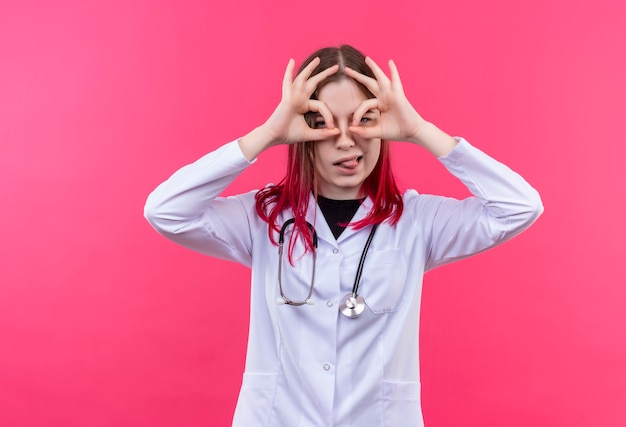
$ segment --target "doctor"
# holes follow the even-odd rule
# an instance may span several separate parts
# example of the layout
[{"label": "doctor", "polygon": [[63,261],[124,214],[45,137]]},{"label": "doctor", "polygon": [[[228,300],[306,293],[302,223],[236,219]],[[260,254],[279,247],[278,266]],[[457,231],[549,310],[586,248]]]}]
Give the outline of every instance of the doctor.
[{"label": "doctor", "polygon": [[[250,325],[246,366],[233,425],[286,427],[307,426],[421,426],[418,325],[423,274],[434,267],[476,254],[513,237],[531,225],[543,210],[539,195],[522,177],[460,138],[453,138],[421,117],[406,98],[396,66],[389,61],[390,79],[371,58],[349,46],[319,49],[306,60],[294,78],[294,60],[290,60],[284,76],[281,102],[265,123],[175,173],[148,197],[144,214],[154,228],[169,239],[204,254],[242,263],[252,269]],[[471,190],[473,197],[461,200],[397,190],[391,169],[389,141],[407,141],[425,148]],[[259,155],[272,146],[288,144],[289,154],[285,178],[278,184],[225,199],[219,195],[237,175],[254,163]]]}]

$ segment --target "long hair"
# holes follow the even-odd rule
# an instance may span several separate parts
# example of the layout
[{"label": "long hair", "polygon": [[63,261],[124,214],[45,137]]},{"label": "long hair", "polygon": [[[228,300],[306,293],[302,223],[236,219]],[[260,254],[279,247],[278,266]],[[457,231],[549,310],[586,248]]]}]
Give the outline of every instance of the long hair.
[{"label": "long hair", "polygon": [[[286,176],[276,185],[267,187],[256,193],[256,210],[259,216],[269,224],[268,232],[271,243],[277,244],[275,234],[281,229],[277,221],[278,216],[284,209],[291,209],[294,219],[294,231],[290,238],[288,252],[291,263],[294,245],[298,236],[302,236],[307,251],[314,251],[312,235],[306,223],[306,217],[311,191],[317,201],[317,179],[314,163],[314,141],[305,141],[289,145]],[[349,225],[357,229],[373,224],[379,224],[386,221],[394,225],[399,220],[403,210],[403,200],[392,173],[389,141],[382,140],[378,161],[371,173],[365,180],[361,188],[361,196],[370,198],[373,202],[373,207],[365,218]],[[345,73],[345,66],[370,77],[375,78],[362,53],[349,45],[323,48],[313,53],[299,68],[298,74],[316,57],[320,57],[320,62],[311,75],[315,75],[334,65],[339,65],[339,70],[321,82],[311,97],[316,100],[320,90],[329,83],[348,77]],[[376,97],[365,86],[351,79],[368,99]],[[312,126],[314,114],[308,113],[304,116],[308,124]]]}]

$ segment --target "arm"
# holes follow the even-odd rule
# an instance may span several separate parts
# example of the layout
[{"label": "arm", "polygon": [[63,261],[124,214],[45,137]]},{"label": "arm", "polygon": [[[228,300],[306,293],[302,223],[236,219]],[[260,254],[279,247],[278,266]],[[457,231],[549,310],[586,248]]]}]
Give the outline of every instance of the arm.
[{"label": "arm", "polygon": [[219,194],[231,183],[234,178],[251,164],[242,154],[237,142],[231,142],[206,155],[195,162],[180,169],[167,180],[161,184],[149,195],[144,208],[144,215],[151,225],[161,234],[179,244],[208,255],[239,262],[245,265],[250,265],[251,242],[250,215],[254,208],[254,193],[228,198],[218,198]]},{"label": "arm", "polygon": [[[354,115],[351,131],[366,138],[379,138],[397,141],[405,141],[420,145],[439,158],[449,171],[464,182],[474,196],[462,201],[452,199],[421,196],[417,206],[408,206],[406,210],[431,219],[432,227],[429,239],[429,258],[426,264],[429,268],[482,251],[512,237],[531,225],[542,212],[543,208],[539,195],[523,178],[505,166],[470,145],[465,141],[460,142],[421,117],[406,98],[398,71],[393,61],[388,62],[391,73],[390,80],[372,59],[367,58],[367,62],[376,76],[376,80],[352,70],[345,70],[351,77],[365,85],[376,97],[363,102]],[[375,126],[365,127],[357,125],[364,113],[374,108],[380,111],[380,120]]]},{"label": "arm", "polygon": [[[332,126],[332,115],[322,102],[309,99],[319,82],[337,71],[337,66],[331,67],[311,77],[311,73],[320,62],[317,57],[292,81],[294,61],[290,60],[283,79],[283,95],[280,103],[267,121],[238,140],[224,146],[176,172],[149,195],[145,208],[145,216],[152,226],[163,235],[180,244],[205,254],[239,262],[245,265],[251,264],[253,222],[261,221],[256,214],[254,192],[227,198],[218,197],[237,175],[245,169],[262,152],[273,145],[325,139],[340,132]],[[331,124],[328,129],[313,129],[305,122],[304,113],[315,110]]]},{"label": "arm", "polygon": [[[474,196],[461,200],[430,196],[419,196],[417,206],[407,206],[407,210],[431,218],[428,257],[426,264],[426,270],[455,261],[488,249],[510,239],[529,227],[543,211],[543,206],[538,192],[519,175],[506,166],[461,139],[457,147],[447,155],[439,159],[446,168],[466,185]],[[427,209],[422,209],[419,200],[428,201],[428,200],[437,202],[421,204]]]}]

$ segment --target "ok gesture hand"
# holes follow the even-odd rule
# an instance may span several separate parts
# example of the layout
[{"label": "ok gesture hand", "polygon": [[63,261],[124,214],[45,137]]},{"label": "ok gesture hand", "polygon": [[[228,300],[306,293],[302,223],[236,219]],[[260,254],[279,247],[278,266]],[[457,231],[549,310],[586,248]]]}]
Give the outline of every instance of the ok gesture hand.
[{"label": "ok gesture hand", "polygon": [[[421,117],[407,99],[404,92],[398,71],[393,61],[388,61],[391,74],[391,80],[370,57],[366,57],[366,63],[374,72],[375,79],[359,73],[346,67],[346,74],[364,85],[374,94],[375,98],[365,100],[354,113],[352,126],[350,126],[350,132],[365,138],[378,138],[395,141],[406,141],[421,145],[436,156],[446,156],[456,145],[458,141]],[[363,115],[369,110],[378,110],[381,114],[379,122],[371,126],[358,126]]]},{"label": "ok gesture hand", "polygon": [[[366,87],[374,94],[375,98],[365,100],[354,113],[352,125],[350,131],[365,138],[378,138],[396,141],[413,141],[418,136],[420,127],[426,122],[417,112],[405,96],[399,74],[394,62],[389,60],[389,66],[391,73],[391,80],[371,58],[367,57],[366,62],[373,72],[376,78],[369,77],[347,67],[346,74]],[[366,127],[357,125],[365,113],[371,110],[378,110],[381,115],[376,125]]]},{"label": "ok gesture hand", "polygon": [[[317,141],[326,139],[340,132],[334,127],[332,114],[322,101],[310,99],[318,84],[329,76],[337,72],[339,67],[337,65],[330,67],[311,77],[311,73],[320,62],[320,58],[315,58],[293,80],[294,60],[290,60],[284,75],[282,89],[282,98],[276,109],[264,125],[275,144],[289,144],[307,141]],[[304,115],[308,112],[315,112],[320,114],[328,125],[326,129],[314,129],[307,124]]]},{"label": "ok gesture hand", "polygon": [[[239,139],[239,145],[245,157],[250,161],[269,147],[281,144],[292,144],[307,141],[318,141],[327,139],[340,133],[339,129],[334,127],[332,114],[324,103],[318,100],[309,99],[321,81],[338,71],[338,65],[330,67],[311,77],[311,73],[320,62],[320,58],[314,58],[293,80],[293,75],[295,63],[293,59],[289,60],[283,79],[281,101],[266,122]],[[306,123],[305,116],[306,112],[315,112],[321,115],[327,124],[327,128],[319,129],[313,129]]]}]

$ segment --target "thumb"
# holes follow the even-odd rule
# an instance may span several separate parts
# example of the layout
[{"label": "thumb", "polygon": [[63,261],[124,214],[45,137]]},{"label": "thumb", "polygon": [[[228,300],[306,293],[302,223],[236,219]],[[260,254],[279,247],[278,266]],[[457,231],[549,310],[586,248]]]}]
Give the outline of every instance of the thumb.
[{"label": "thumb", "polygon": [[349,126],[349,131],[353,134],[360,137],[367,139],[377,138],[381,138],[380,130],[379,126],[370,127],[358,126]]}]

